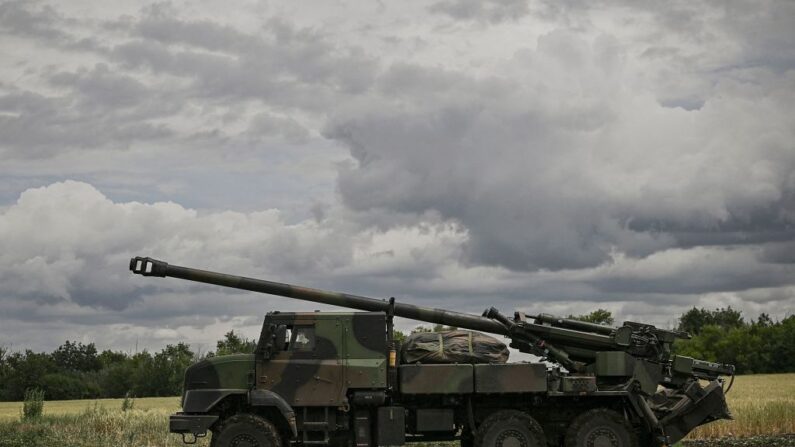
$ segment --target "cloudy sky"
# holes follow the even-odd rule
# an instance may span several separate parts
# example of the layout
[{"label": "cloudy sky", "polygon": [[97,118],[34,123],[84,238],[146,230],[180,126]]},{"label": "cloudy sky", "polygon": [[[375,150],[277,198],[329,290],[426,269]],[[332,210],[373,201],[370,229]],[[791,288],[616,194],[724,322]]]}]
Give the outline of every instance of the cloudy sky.
[{"label": "cloudy sky", "polygon": [[487,1],[463,0],[379,2],[173,1],[169,2],[0,0],[0,346],[51,350],[68,338],[116,349],[152,348],[186,339],[203,351],[230,328],[254,338],[266,310],[314,310],[318,305],[130,274],[126,268],[131,255],[154,256],[173,263],[325,288],[477,313],[488,306],[565,314],[607,308],[619,317],[669,326],[687,308],[733,306],[752,318],[764,311],[779,319],[795,312],[795,3],[784,1]]}]

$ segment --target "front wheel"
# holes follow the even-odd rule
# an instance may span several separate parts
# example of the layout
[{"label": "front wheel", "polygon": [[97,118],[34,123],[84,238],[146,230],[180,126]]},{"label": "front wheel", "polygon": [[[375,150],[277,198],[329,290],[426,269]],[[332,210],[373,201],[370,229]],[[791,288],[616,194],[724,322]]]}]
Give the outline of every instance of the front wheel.
[{"label": "front wheel", "polygon": [[546,447],[546,441],[543,430],[536,420],[527,414],[517,410],[507,410],[495,413],[486,418],[477,431],[475,442],[476,447]]},{"label": "front wheel", "polygon": [[281,437],[275,426],[269,421],[259,416],[251,414],[237,414],[225,420],[213,433],[211,447],[282,447]]},{"label": "front wheel", "polygon": [[612,410],[601,408],[587,411],[579,415],[572,423],[567,430],[565,440],[565,447],[638,447],[638,438],[629,423],[620,415]]}]

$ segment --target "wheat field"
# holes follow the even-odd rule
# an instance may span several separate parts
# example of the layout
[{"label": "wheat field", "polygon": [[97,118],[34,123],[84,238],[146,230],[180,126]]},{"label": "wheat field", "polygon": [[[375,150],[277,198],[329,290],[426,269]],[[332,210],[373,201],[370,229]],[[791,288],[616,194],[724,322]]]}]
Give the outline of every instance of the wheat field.
[{"label": "wheat field", "polygon": [[[118,447],[136,447],[141,446],[174,447],[183,445],[180,436],[168,433],[168,415],[179,409],[179,397],[136,399],[132,410],[121,411],[122,399],[108,399],[46,402],[44,406],[44,416],[33,422],[20,422],[22,402],[0,402],[0,447],[49,446],[89,447],[111,445]],[[736,419],[732,421],[720,421],[700,428],[690,434],[689,439],[703,439],[747,437],[761,435],[795,433],[795,374],[738,376],[733,388],[727,397],[731,411]],[[207,439],[200,439],[197,447],[208,446]]]},{"label": "wheat field", "polygon": [[731,421],[719,421],[700,427],[690,434],[690,438],[702,438],[743,437],[765,434],[772,434],[795,433],[795,374],[772,374],[768,375],[757,375],[737,376],[734,384],[727,396],[729,407],[735,419]]}]

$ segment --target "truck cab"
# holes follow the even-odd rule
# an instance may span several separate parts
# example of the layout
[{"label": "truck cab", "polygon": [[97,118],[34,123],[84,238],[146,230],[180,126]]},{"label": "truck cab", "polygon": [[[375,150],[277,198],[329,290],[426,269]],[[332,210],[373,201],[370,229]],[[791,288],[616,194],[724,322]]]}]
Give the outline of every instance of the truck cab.
[{"label": "truck cab", "polygon": [[387,351],[387,340],[385,314],[378,312],[346,312],[276,313],[267,314],[256,352],[256,388],[271,391],[283,397],[288,404],[295,407],[312,406],[346,407],[350,405],[349,398],[351,392],[361,389],[381,389],[386,387]]},{"label": "truck cab", "polygon": [[266,315],[255,354],[240,354],[210,358],[197,363],[186,370],[182,403],[183,411],[171,417],[171,431],[189,436],[203,437],[209,430],[215,438],[222,438],[228,424],[224,421],[242,413],[266,417],[281,439],[298,439],[305,444],[327,444],[342,432],[344,436],[354,422],[349,414],[354,399],[360,406],[362,401],[375,400],[383,403],[386,397],[388,357],[386,313],[380,312],[312,312],[291,313],[273,312]]}]

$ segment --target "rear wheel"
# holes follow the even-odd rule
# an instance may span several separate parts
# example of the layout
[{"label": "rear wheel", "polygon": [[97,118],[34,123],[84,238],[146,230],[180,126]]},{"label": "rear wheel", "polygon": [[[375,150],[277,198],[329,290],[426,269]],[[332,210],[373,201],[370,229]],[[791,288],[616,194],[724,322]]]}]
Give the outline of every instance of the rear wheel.
[{"label": "rear wheel", "polygon": [[282,443],[280,434],[274,425],[269,421],[259,416],[251,414],[237,414],[224,421],[213,433],[211,447],[281,447]]},{"label": "rear wheel", "polygon": [[491,414],[478,428],[475,440],[475,447],[546,447],[546,441],[543,430],[537,421],[527,414],[517,410],[507,410]]},{"label": "rear wheel", "polygon": [[572,423],[567,430],[565,440],[565,447],[638,447],[638,438],[631,426],[621,415],[612,410],[602,408],[587,411],[579,415]]}]

